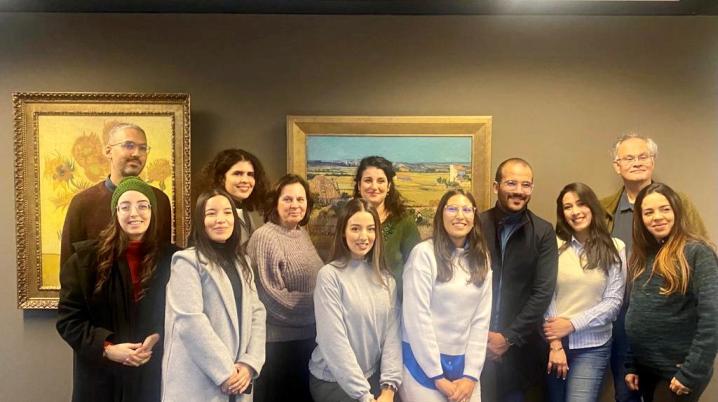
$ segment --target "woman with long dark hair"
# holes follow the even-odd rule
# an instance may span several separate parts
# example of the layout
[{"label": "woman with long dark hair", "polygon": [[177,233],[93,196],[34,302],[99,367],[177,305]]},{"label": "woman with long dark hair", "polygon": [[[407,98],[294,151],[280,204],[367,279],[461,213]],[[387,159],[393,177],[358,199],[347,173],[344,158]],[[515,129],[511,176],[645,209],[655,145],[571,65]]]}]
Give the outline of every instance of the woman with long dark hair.
[{"label": "woman with long dark hair", "polygon": [[611,237],[607,228],[605,212],[593,190],[583,183],[570,183],[562,189],[556,201],[557,224],[556,228],[559,256],[557,283],[551,303],[545,315],[544,334],[549,344],[547,378],[549,400],[553,402],[589,402],[598,400],[602,383],[609,361],[611,350],[612,324],[618,314],[624,295],[626,270],[625,265],[625,245],[621,240]]},{"label": "woman with long dark hair", "polygon": [[627,358],[627,373],[625,380],[630,389],[640,391],[645,402],[651,402],[657,386],[668,387],[675,401],[698,401],[712,377],[714,361],[718,347],[718,259],[714,250],[705,239],[687,229],[685,211],[678,194],[665,184],[654,182],[642,190],[636,198],[633,225],[633,246],[629,264],[630,302],[626,317],[626,326],[631,352]]},{"label": "woman with long dark hair", "polygon": [[203,168],[201,186],[204,191],[212,189],[222,189],[230,195],[237,209],[241,233],[242,243],[246,244],[252,233],[264,223],[263,216],[263,210],[267,195],[269,184],[265,171],[259,159],[253,154],[243,149],[233,149],[222,150]]},{"label": "woman with long dark hair", "polygon": [[446,192],[440,200],[434,219],[433,238],[420,243],[411,252],[404,271],[404,292],[402,329],[403,347],[403,385],[400,390],[401,399],[405,401],[440,402],[452,401],[465,402],[476,402],[481,400],[479,381],[485,358],[490,319],[492,298],[492,277],[488,251],[480,228],[476,203],[471,193],[458,189]]},{"label": "woman with long dark hair", "polygon": [[299,402],[311,402],[311,396],[308,389],[309,375],[307,364],[315,345],[315,322],[312,298],[317,273],[323,264],[305,228],[312,210],[313,203],[307,182],[297,175],[288,174],[279,179],[270,195],[270,205],[265,213],[267,223],[255,231],[247,246],[248,253],[255,265],[259,295],[267,310],[267,332],[266,361],[262,375],[256,383],[256,396],[258,401],[265,402],[291,400]]},{"label": "woman with long dark hair", "polygon": [[384,245],[384,256],[387,265],[396,279],[401,301],[402,282],[402,273],[404,265],[413,247],[421,241],[420,235],[414,217],[408,210],[404,199],[396,187],[395,180],[396,174],[392,162],[380,156],[369,156],[361,160],[355,175],[353,196],[365,199],[371,203],[378,213],[382,226],[382,238]]},{"label": "woman with long dark hair", "polygon": [[334,239],[332,262],[322,267],[318,276],[314,299],[317,328],[317,346],[308,365],[311,372],[310,389],[315,402],[333,402],[368,401],[392,402],[397,389],[401,384],[401,369],[400,322],[396,283],[388,269],[382,254],[383,248],[380,232],[381,224],[376,210],[367,200],[354,198],[345,205],[338,221]]},{"label": "woman with long dark hair", "polygon": [[118,184],[111,199],[112,221],[100,234],[99,239],[75,243],[75,252],[62,267],[60,277],[61,286],[58,313],[57,330],[74,351],[73,402],[115,402],[156,401],[160,398],[162,343],[156,344],[164,327],[165,287],[169,277],[170,257],[177,250],[172,244],[159,244],[157,233],[157,202],[152,188],[137,177],[127,177]]},{"label": "woman with long dark hair", "polygon": [[257,296],[249,261],[241,247],[242,242],[237,211],[230,196],[222,190],[214,189],[199,195],[194,211],[188,249],[175,253],[172,259],[172,273],[167,287],[165,353],[163,364],[163,386],[162,401],[169,402],[193,400],[207,402],[252,401],[252,382],[259,374],[264,362],[265,332],[265,309]]}]

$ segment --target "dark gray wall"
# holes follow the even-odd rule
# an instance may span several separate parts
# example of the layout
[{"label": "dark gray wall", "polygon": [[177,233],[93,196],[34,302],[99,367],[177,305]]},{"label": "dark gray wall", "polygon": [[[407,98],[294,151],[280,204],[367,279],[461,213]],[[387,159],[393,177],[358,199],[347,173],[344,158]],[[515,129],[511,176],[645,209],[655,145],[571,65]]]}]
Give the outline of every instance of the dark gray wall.
[{"label": "dark gray wall", "polygon": [[[12,91],[104,91],[189,92],[192,96],[192,130],[196,140],[191,148],[194,173],[216,152],[228,146],[242,146],[259,154],[274,179],[286,171],[285,118],[287,114],[406,115],[493,115],[493,167],[509,156],[522,156],[535,165],[536,189],[531,207],[553,222],[554,200],[562,185],[577,180],[588,182],[602,196],[612,191],[620,184],[611,167],[608,150],[613,139],[622,131],[635,129],[654,138],[660,146],[656,177],[691,195],[715,239],[718,220],[714,200],[718,190],[718,74],[718,17],[550,17],[482,16],[471,17],[175,15],[16,14],[0,14],[0,128],[2,139],[0,158],[7,174],[0,182],[0,226],[7,228],[0,235],[0,310],[1,334],[0,401],[68,400],[71,387],[71,352],[54,331],[55,312],[23,312],[16,309],[15,244],[14,231]],[[718,401],[718,396],[706,396],[705,400]]]}]

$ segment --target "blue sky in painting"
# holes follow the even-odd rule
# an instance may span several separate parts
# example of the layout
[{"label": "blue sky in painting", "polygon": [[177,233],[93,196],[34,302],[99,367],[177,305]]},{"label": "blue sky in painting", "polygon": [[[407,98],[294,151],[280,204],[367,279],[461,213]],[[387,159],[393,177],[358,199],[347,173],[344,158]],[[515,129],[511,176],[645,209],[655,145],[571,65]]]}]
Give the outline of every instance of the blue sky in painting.
[{"label": "blue sky in painting", "polygon": [[353,160],[372,155],[380,155],[394,162],[419,163],[423,162],[456,163],[471,163],[471,136],[416,136],[412,137],[402,136],[391,137],[365,136],[345,136],[307,135],[307,160]]}]

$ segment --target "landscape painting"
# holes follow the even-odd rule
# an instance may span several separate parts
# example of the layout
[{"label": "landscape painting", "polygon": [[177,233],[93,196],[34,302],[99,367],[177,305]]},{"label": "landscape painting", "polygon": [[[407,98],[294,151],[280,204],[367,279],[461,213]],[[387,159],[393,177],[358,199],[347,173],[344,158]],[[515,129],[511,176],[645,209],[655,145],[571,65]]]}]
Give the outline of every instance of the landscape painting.
[{"label": "landscape painting", "polygon": [[409,132],[377,134],[333,133],[308,133],[304,138],[305,168],[299,173],[307,177],[314,202],[314,207],[308,228],[314,242],[323,258],[328,259],[337,216],[343,204],[353,196],[354,182],[357,167],[362,158],[373,155],[381,156],[391,161],[397,174],[394,180],[395,187],[403,196],[423,238],[430,237],[436,208],[442,195],[449,189],[458,188],[474,193],[481,209],[486,207],[483,195],[475,192],[475,181],[485,182],[485,173],[477,174],[476,163],[485,159],[485,154],[475,155],[477,136],[470,132],[463,133],[436,134],[420,132],[414,133]]}]

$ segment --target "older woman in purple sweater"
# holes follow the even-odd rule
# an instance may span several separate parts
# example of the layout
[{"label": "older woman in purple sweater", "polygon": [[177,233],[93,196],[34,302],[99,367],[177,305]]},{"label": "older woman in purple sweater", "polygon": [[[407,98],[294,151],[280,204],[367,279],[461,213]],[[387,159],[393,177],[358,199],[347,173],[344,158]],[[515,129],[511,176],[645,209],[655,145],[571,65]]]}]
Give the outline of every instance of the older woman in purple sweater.
[{"label": "older woman in purple sweater", "polygon": [[260,299],[267,308],[267,331],[266,362],[261,375],[256,383],[255,400],[260,402],[283,401],[312,402],[308,387],[309,379],[308,362],[315,345],[314,340],[316,332],[314,315],[313,296],[317,273],[323,263],[303,226],[308,222],[312,207],[307,181],[296,175],[289,174],[279,179],[271,196],[271,207],[265,211],[266,224],[254,232],[247,246],[249,254],[256,268],[256,280]]}]

